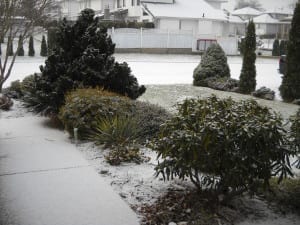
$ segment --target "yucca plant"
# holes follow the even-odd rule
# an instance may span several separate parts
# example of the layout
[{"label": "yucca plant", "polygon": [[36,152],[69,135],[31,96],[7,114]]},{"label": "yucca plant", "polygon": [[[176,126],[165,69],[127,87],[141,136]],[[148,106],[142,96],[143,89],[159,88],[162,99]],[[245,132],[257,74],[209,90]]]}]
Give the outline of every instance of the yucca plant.
[{"label": "yucca plant", "polygon": [[113,147],[130,145],[135,140],[138,138],[139,134],[138,122],[134,118],[130,117],[122,116],[113,116],[115,117],[98,118],[96,125],[94,129],[91,133],[91,140],[95,141],[96,144],[101,145],[105,145],[105,147]]}]

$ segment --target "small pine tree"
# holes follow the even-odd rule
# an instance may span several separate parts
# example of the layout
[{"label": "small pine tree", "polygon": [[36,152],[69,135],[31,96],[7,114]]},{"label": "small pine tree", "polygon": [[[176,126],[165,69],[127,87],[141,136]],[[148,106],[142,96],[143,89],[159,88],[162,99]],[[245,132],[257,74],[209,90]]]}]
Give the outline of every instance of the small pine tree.
[{"label": "small pine tree", "polygon": [[19,36],[18,47],[18,51],[17,55],[20,56],[24,56],[23,40],[23,39],[22,35]]},{"label": "small pine tree", "polygon": [[255,90],[256,84],[256,65],[255,67],[256,56],[255,52],[256,48],[256,42],[255,25],[252,19],[249,23],[247,27],[247,31],[245,39],[245,45],[243,51],[244,51],[242,68],[240,76],[239,89],[240,92],[245,94],[249,94]]},{"label": "small pine tree", "polygon": [[286,52],[287,48],[286,50],[287,45],[287,41],[285,40],[281,40],[279,48],[280,50],[280,55],[286,55],[286,54],[287,50]]},{"label": "small pine tree", "polygon": [[276,38],[273,44],[272,56],[279,56],[280,55],[280,51],[279,40],[277,39]]},{"label": "small pine tree", "polygon": [[41,49],[40,54],[41,56],[46,57],[48,55],[47,52],[47,45],[46,40],[44,35],[43,34],[41,45]]},{"label": "small pine tree", "polygon": [[14,53],[13,48],[13,41],[11,37],[8,38],[7,47],[7,55],[9,56],[13,56]]},{"label": "small pine tree", "polygon": [[57,34],[59,29],[58,26],[52,26],[48,28],[48,55],[52,54],[53,50],[57,47]]},{"label": "small pine tree", "polygon": [[35,55],[34,44],[33,36],[30,36],[29,43],[29,48],[28,55],[30,56],[34,56]]},{"label": "small pine tree", "polygon": [[284,101],[288,101],[288,102],[292,101],[296,99],[300,99],[300,69],[299,65],[300,59],[300,41],[299,43],[300,35],[300,3],[297,3],[292,21],[288,44],[287,53],[286,73],[283,76],[282,83],[280,87],[280,93]]}]

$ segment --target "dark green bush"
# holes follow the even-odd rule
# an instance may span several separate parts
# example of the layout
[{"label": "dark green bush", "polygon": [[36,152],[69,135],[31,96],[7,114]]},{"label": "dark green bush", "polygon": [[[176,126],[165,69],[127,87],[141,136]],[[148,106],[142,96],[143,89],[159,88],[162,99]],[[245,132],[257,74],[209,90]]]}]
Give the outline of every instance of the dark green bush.
[{"label": "dark green bush", "polygon": [[134,117],[138,121],[139,129],[139,140],[143,142],[147,139],[151,139],[159,130],[160,125],[166,120],[170,118],[170,114],[160,107],[148,103],[130,100],[130,99],[111,92],[105,91],[101,89],[77,89],[76,91],[69,93],[66,97],[66,104],[60,110],[59,116],[68,131],[72,134],[75,127],[79,129],[79,138],[85,139],[91,130],[97,123],[96,117],[101,118],[113,117],[117,115],[122,116]]},{"label": "dark green bush", "polygon": [[145,92],[145,86],[139,86],[136,78],[131,74],[131,70],[126,63],[117,63],[112,55],[115,47],[107,33],[106,29],[99,28],[98,21],[93,10],[89,9],[85,9],[81,13],[78,20],[73,24],[64,19],[59,28],[56,39],[57,40],[56,47],[46,61],[44,66],[41,67],[42,74],[35,77],[35,91],[32,95],[32,99],[40,106],[35,108],[41,110],[45,113],[52,114],[58,113],[60,107],[64,105],[64,95],[68,92],[80,87],[95,87],[100,86],[107,90],[115,92],[133,99],[137,98]]},{"label": "dark green bush", "polygon": [[24,56],[24,51],[23,42],[23,38],[21,34],[19,37],[18,46],[18,50],[17,55],[20,56]]},{"label": "dark green bush", "polygon": [[41,56],[46,57],[48,54],[48,49],[45,36],[43,34],[42,39],[41,46],[40,55]]},{"label": "dark green bush", "polygon": [[300,108],[294,117],[293,115],[290,119],[291,123],[291,131],[292,147],[294,147],[298,155],[298,160],[296,166],[296,167],[300,169]]},{"label": "dark green bush", "polygon": [[199,190],[210,187],[215,194],[225,194],[225,199],[229,199],[233,196],[249,190],[254,190],[257,185],[257,180],[262,180],[266,186],[270,178],[275,175],[278,175],[280,180],[287,175],[291,173],[288,158],[292,152],[286,148],[288,141],[285,135],[282,118],[276,114],[270,112],[268,108],[260,106],[257,102],[251,100],[236,102],[230,98],[222,100],[214,96],[203,100],[199,99],[194,99],[186,100],[178,106],[178,115],[165,123],[160,132],[158,140],[153,145],[153,149],[158,152],[158,157],[163,159],[156,168],[157,175],[162,174],[165,179],[170,179],[177,177],[182,179],[189,177]]},{"label": "dark green bush", "polygon": [[193,83],[196,86],[207,86],[207,84],[206,79],[214,77],[224,78],[225,77],[230,77],[230,70],[227,62],[227,58],[222,48],[217,44],[213,44],[209,47],[208,47],[206,51],[202,57],[200,64],[195,68],[193,75],[194,80]]},{"label": "dark green bush", "polygon": [[9,56],[13,56],[14,55],[13,44],[13,39],[10,37],[8,37],[7,48],[7,55]]},{"label": "dark green bush", "polygon": [[280,93],[284,101],[291,102],[296,99],[300,99],[300,69],[299,65],[300,59],[300,41],[299,43],[300,35],[300,3],[297,3],[294,12],[289,35],[289,39],[287,49],[286,67],[286,71],[282,78],[282,83],[280,87],[279,86]]},{"label": "dark green bush", "polygon": [[34,41],[33,36],[30,36],[29,42],[29,46],[28,55],[30,56],[34,56],[35,54],[34,45]]},{"label": "dark green bush", "polygon": [[277,40],[276,38],[273,44],[272,55],[273,56],[279,56],[280,54],[280,46],[278,38]]},{"label": "dark green bush", "polygon": [[243,51],[243,62],[240,77],[239,88],[239,92],[243,93],[244,94],[249,94],[254,91],[255,91],[256,85],[256,67],[255,63],[256,59],[256,52],[255,54],[256,46],[256,39],[255,26],[254,21],[250,20],[247,27],[246,38],[245,36]]}]

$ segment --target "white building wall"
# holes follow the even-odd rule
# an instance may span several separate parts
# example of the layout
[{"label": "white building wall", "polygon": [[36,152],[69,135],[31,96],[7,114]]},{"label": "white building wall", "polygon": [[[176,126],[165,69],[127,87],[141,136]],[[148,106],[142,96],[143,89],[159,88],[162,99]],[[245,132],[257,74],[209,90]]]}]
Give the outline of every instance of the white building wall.
[{"label": "white building wall", "polygon": [[162,18],[158,21],[160,21],[159,29],[164,29],[175,30],[179,30],[179,19],[168,19]]},{"label": "white building wall", "polygon": [[205,36],[210,37],[208,36],[212,35],[212,21],[206,20],[199,20],[198,27],[198,36],[201,37],[207,37]]},{"label": "white building wall", "polygon": [[180,29],[183,30],[188,30],[193,31],[194,34],[198,32],[198,21],[196,20],[180,20]]}]

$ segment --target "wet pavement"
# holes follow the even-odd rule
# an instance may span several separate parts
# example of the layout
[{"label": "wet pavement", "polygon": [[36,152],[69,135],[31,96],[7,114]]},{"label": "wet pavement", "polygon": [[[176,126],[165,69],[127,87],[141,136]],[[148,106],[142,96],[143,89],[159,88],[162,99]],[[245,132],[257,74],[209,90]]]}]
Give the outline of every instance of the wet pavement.
[{"label": "wet pavement", "polygon": [[11,118],[0,115],[0,125],[1,129],[0,134],[0,225],[128,225],[132,225],[139,224],[136,215],[117,193],[113,191],[111,186],[104,181],[83,157],[74,144],[72,144],[66,135],[61,131],[47,127],[45,118],[29,115],[25,115],[25,117]]}]

